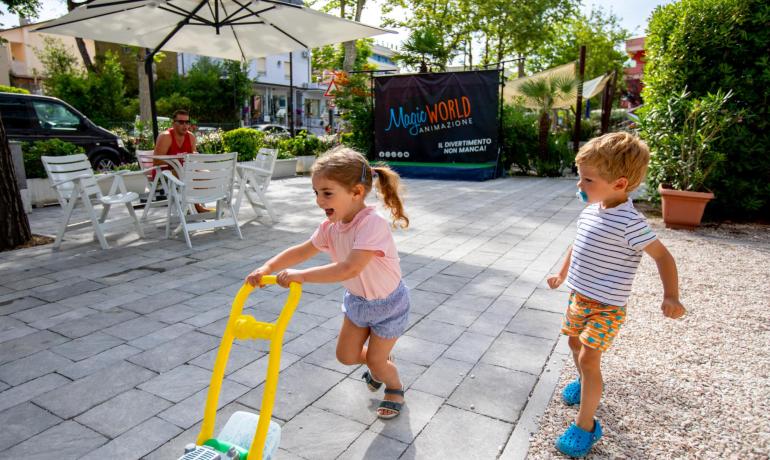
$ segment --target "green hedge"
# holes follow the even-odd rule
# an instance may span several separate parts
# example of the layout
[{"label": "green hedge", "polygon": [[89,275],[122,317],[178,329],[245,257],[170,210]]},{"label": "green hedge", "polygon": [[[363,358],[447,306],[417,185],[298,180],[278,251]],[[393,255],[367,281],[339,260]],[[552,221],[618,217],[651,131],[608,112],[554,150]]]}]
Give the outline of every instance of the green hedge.
[{"label": "green hedge", "polygon": [[30,92],[26,89],[3,85],[0,85],[0,92],[12,93],[21,94],[30,94]]},{"label": "green hedge", "polygon": [[264,132],[251,128],[240,128],[223,133],[222,137],[222,141],[225,152],[238,152],[238,161],[249,161],[255,158],[258,151],[263,145],[265,134]]},{"label": "green hedge", "polygon": [[[725,109],[733,113],[746,111],[739,121],[724,131],[714,142],[714,150],[726,153],[726,160],[706,179],[705,188],[715,192],[716,200],[708,206],[707,211],[722,217],[753,218],[770,215],[770,99],[770,56],[767,51],[770,40],[770,4],[765,0],[682,0],[656,9],[649,23],[646,44],[646,61],[643,97],[646,105],[641,114],[654,109],[663,110],[672,98],[688,90],[696,100],[719,90],[726,93],[732,89],[733,95]],[[656,190],[658,183],[654,175],[647,178],[651,189]],[[672,155],[665,148],[652,152],[657,155]]]},{"label": "green hedge", "polygon": [[57,139],[48,140],[22,144],[22,148],[25,172],[27,178],[46,178],[47,176],[41,160],[41,156],[63,156],[86,153],[83,148],[74,144]]}]

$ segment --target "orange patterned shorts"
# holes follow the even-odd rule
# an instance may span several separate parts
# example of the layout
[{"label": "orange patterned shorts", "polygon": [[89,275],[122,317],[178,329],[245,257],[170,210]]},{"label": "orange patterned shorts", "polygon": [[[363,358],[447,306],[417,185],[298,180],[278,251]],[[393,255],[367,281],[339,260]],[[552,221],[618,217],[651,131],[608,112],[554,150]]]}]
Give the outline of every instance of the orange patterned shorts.
[{"label": "orange patterned shorts", "polygon": [[626,313],[625,306],[616,306],[608,305],[584,296],[572,290],[569,299],[569,304],[562,323],[561,333],[570,336],[579,337],[580,341],[584,345],[602,352],[608,349],[625,320]]}]

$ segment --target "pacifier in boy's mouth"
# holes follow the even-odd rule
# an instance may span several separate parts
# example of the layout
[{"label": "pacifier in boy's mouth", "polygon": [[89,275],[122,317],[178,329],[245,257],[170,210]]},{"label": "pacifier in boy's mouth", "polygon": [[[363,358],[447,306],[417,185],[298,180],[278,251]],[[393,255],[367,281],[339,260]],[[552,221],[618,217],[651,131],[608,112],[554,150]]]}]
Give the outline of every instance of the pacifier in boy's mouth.
[{"label": "pacifier in boy's mouth", "polygon": [[577,198],[582,202],[584,203],[588,203],[588,198],[587,194],[583,191],[582,190],[578,190],[576,193]]}]

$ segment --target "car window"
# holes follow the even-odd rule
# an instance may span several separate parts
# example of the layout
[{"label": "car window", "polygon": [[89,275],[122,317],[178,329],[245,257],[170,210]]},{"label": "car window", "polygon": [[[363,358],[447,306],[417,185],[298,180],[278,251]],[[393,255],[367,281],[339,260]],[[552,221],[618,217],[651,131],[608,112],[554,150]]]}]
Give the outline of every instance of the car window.
[{"label": "car window", "polygon": [[32,105],[37,115],[40,125],[45,129],[49,129],[57,131],[77,131],[81,124],[80,118],[65,106],[54,102],[46,101],[33,101]]},{"label": "car window", "polygon": [[6,129],[28,130],[32,128],[32,117],[25,100],[13,97],[11,98],[4,98],[0,98],[0,113],[2,117],[2,121]]}]

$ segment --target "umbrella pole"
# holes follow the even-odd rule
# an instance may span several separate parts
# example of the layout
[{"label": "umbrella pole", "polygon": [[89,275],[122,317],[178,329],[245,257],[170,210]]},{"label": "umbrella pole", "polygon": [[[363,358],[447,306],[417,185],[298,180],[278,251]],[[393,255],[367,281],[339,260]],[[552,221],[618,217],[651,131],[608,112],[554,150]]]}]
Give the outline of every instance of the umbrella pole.
[{"label": "umbrella pole", "polygon": [[293,52],[290,51],[289,54],[290,72],[289,77],[290,82],[289,83],[288,116],[290,127],[290,133],[291,137],[295,136],[294,109],[294,98],[293,75]]},{"label": "umbrella pole", "polygon": [[153,130],[153,143],[157,140],[159,133],[157,118],[157,110],[155,97],[153,71],[153,65],[152,67],[154,53],[148,53],[145,57],[145,72],[148,79],[149,87],[149,94],[151,110],[151,115]]}]

